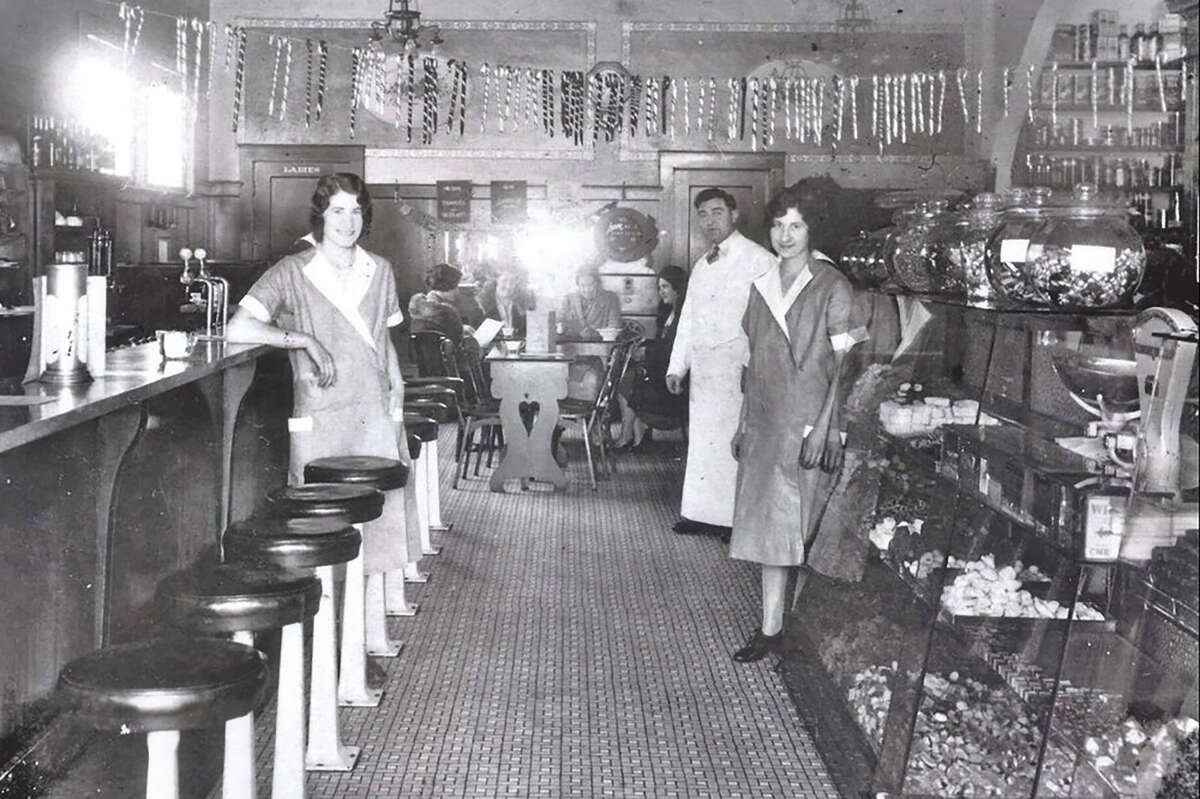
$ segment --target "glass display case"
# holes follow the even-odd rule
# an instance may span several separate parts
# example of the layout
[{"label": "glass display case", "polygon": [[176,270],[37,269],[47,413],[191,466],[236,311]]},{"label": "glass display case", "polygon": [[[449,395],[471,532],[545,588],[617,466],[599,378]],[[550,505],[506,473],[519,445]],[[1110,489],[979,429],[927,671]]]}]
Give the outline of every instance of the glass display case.
[{"label": "glass display case", "polygon": [[[1196,401],[1195,324],[1183,315],[999,311],[948,300],[921,303],[930,319],[901,342],[901,354],[871,378],[884,383],[879,418],[867,459],[875,476],[862,531],[866,558],[858,582],[805,573],[786,627],[784,680],[812,706],[814,736],[843,795],[914,796],[1093,797],[1154,796],[1161,786],[1184,784],[1196,767],[1197,671]],[[1124,463],[1123,435],[1153,449],[1161,438],[1178,440],[1166,470],[1180,490],[1172,496],[1140,474],[1163,471],[1152,454]],[[1092,384],[1079,385],[1057,375],[1053,342],[1071,342],[1075,365],[1093,369]],[[1125,405],[1100,419],[1085,400],[1097,380]],[[1122,395],[1130,362],[1144,391],[1132,398]]]}]

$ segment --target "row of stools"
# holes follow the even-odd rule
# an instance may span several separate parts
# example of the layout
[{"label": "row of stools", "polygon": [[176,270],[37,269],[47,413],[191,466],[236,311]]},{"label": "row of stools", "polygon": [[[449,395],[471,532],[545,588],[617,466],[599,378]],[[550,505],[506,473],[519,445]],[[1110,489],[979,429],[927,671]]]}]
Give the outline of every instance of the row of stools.
[{"label": "row of stools", "polygon": [[[419,527],[422,554],[436,554],[429,528],[442,529],[436,441],[440,424],[453,418],[452,406],[423,397],[404,408],[411,468],[398,460],[354,455],[316,460],[304,466],[305,485],[283,487],[268,496],[272,515],[234,523],[224,532],[220,556],[163,579],[158,588],[158,603],[176,632],[160,638],[107,647],[70,662],[60,674],[59,694],[81,723],[99,730],[147,734],[146,798],[175,799],[179,794],[178,747],[181,731],[225,724],[223,799],[255,799],[254,709],[260,705],[269,685],[267,657],[255,647],[254,634],[280,630],[272,798],[304,797],[306,770],[349,771],[358,763],[359,749],[341,743],[337,706],[376,706],[383,695],[367,683],[367,656],[395,657],[401,648],[387,638],[386,615],[413,615],[417,607],[405,598],[404,580],[424,580],[413,557],[393,573],[364,575],[362,525],[381,516],[386,492],[402,489],[416,508],[406,516]],[[307,735],[304,721],[305,623],[312,623]],[[345,568],[339,652],[335,619],[335,569]]]}]

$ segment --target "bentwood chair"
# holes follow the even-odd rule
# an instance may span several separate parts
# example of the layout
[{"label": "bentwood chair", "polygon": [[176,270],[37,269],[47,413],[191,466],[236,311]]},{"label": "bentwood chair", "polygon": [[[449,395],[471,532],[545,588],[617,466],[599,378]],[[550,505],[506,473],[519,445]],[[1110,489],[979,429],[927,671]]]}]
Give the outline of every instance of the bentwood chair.
[{"label": "bentwood chair", "polygon": [[630,340],[616,345],[609,351],[603,382],[593,402],[570,398],[559,401],[559,419],[562,423],[578,425],[585,447],[592,490],[597,489],[593,437],[595,446],[599,451],[599,458],[608,474],[612,474],[615,470],[609,454],[612,443],[610,423],[616,391],[629,365],[635,341]]},{"label": "bentwood chair", "polygon": [[[458,448],[457,458],[462,466],[456,473],[453,485],[457,489],[459,477],[467,478],[470,467],[470,456],[473,451],[476,455],[474,475],[478,476],[484,450],[488,455],[488,467],[492,467],[492,455],[497,444],[502,443],[499,401],[492,396],[488,377],[484,371],[479,347],[472,337],[464,337],[463,341],[452,350],[460,375],[464,380],[468,401],[465,409],[466,427]],[[481,435],[478,445],[474,440],[476,431]]]}]

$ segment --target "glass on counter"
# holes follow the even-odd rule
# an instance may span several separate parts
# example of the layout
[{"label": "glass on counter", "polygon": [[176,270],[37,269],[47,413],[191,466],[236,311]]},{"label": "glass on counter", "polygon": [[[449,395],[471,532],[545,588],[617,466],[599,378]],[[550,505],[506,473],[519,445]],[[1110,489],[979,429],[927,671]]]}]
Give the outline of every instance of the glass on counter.
[{"label": "glass on counter", "polygon": [[997,194],[983,193],[976,196],[972,203],[957,213],[947,215],[944,220],[931,231],[929,269],[934,291],[954,295],[965,295],[972,299],[988,299],[992,293],[987,277],[985,261],[985,248],[988,240],[1000,224],[1001,201]]},{"label": "glass on counter", "polygon": [[1078,184],[1070,200],[1050,210],[1045,221],[1032,235],[1026,257],[1027,280],[1051,306],[1082,309],[1112,307],[1128,304],[1139,286],[1145,271],[1145,249],[1141,238],[1128,222],[1126,203],[1122,200],[1103,197],[1092,184]]},{"label": "glass on counter", "polygon": [[1026,191],[1025,202],[1016,202],[1004,210],[1000,225],[988,241],[985,250],[987,276],[993,290],[999,295],[1015,301],[1049,305],[1049,298],[1041,294],[1029,279],[1026,267],[1026,256],[1030,238],[1046,221],[1048,208],[1053,192],[1049,187],[1038,186]]},{"label": "glass on counter", "polygon": [[888,262],[892,278],[900,287],[912,292],[927,293],[935,290],[929,271],[929,236],[934,227],[945,219],[948,212],[948,203],[943,200],[934,200],[917,205],[911,214],[902,216],[888,252]]}]

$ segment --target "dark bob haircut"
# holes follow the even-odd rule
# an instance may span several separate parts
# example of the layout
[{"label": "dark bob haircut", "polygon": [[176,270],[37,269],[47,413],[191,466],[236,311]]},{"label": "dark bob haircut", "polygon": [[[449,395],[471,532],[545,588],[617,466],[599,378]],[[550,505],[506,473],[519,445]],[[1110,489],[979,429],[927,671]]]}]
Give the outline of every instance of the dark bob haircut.
[{"label": "dark bob haircut", "polygon": [[429,268],[425,275],[425,282],[428,289],[447,292],[456,289],[461,281],[462,271],[447,263],[439,263]]},{"label": "dark bob haircut", "polygon": [[332,173],[321,177],[311,199],[310,210],[310,226],[314,239],[318,242],[323,241],[324,225],[323,213],[329,208],[331,197],[340,191],[355,195],[359,206],[362,210],[363,227],[359,238],[366,237],[370,230],[373,212],[371,199],[365,183],[358,175],[351,173]]},{"label": "dark bob haircut", "polygon": [[736,200],[731,194],[719,188],[711,187],[702,190],[697,194],[693,202],[694,208],[699,209],[702,204],[714,199],[719,199],[724,203],[729,211],[736,211]]},{"label": "dark bob haircut", "polygon": [[791,209],[797,210],[810,228],[818,227],[826,221],[829,211],[828,199],[819,192],[805,187],[793,186],[780,191],[769,202],[767,208],[767,218],[773,220],[781,218]]}]

